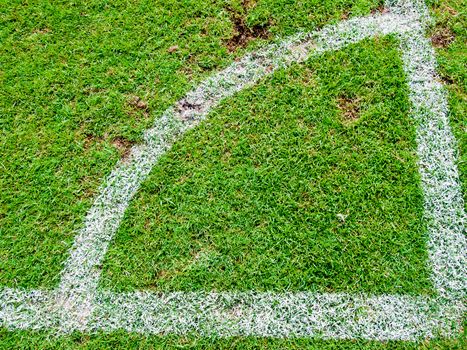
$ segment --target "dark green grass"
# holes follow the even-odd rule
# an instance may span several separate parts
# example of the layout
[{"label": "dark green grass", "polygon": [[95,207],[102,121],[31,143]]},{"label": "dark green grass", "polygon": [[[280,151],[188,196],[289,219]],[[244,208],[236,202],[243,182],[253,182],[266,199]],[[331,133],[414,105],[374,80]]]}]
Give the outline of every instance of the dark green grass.
[{"label": "dark green grass", "polygon": [[[364,291],[375,293],[426,293],[429,289],[422,211],[422,199],[415,159],[414,127],[408,115],[407,89],[397,47],[386,39],[376,39],[316,58],[307,64],[279,72],[272,78],[224,103],[208,120],[178,143],[159,163],[133,202],[106,257],[103,278],[104,285],[113,289],[149,288],[159,290],[281,290]],[[355,115],[349,118],[339,107],[354,110]]]},{"label": "dark green grass", "polygon": [[[224,66],[245,49],[229,54],[223,42],[234,34],[229,15],[225,7],[231,3],[220,1],[209,3],[189,0],[178,2],[156,1],[112,1],[61,2],[37,1],[26,2],[1,0],[0,9],[0,188],[0,285],[30,287],[52,287],[56,284],[66,253],[99,185],[125,150],[116,148],[119,144],[129,145],[140,140],[140,135],[164,109],[179,98],[197,81],[214,69]],[[271,10],[271,31],[278,35],[338,20],[344,12],[368,13],[370,5],[377,6],[373,1],[344,1],[323,6],[300,5],[294,13],[302,18],[293,28],[293,20],[284,15],[281,1],[262,4],[261,11]],[[134,95],[148,102],[148,110],[143,110],[130,105]],[[167,49],[175,45],[180,49],[171,53]]]},{"label": "dark green grass", "polygon": [[272,350],[289,349],[300,350],[304,349],[317,350],[335,350],[340,349],[361,350],[463,350],[467,346],[465,338],[453,339],[438,339],[429,341],[413,342],[386,342],[364,341],[360,340],[352,341],[304,339],[277,339],[248,337],[220,338],[210,338],[170,336],[147,336],[117,332],[110,334],[101,333],[93,335],[84,335],[76,334],[58,338],[43,333],[19,331],[11,333],[0,329],[0,349],[7,349],[73,349],[172,349],[199,350],[203,349],[238,350],[253,350],[257,349]]}]

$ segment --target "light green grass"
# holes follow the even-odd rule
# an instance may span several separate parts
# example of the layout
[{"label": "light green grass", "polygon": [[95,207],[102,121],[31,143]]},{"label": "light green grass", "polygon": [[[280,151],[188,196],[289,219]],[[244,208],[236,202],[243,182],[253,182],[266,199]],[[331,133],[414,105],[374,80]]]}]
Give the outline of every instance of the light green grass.
[{"label": "light green grass", "polygon": [[[423,294],[429,290],[422,208],[422,197],[414,155],[416,147],[413,124],[408,115],[407,89],[397,47],[388,38],[365,42],[312,60],[308,63],[279,72],[269,79],[223,103],[205,123],[178,142],[153,171],[134,201],[106,256],[103,278],[104,285],[113,289],[202,290],[309,290],[313,291]],[[349,120],[339,108],[343,100],[354,100],[356,120]]]},{"label": "light green grass", "polygon": [[[0,0],[0,189],[0,285],[33,288],[55,286],[66,254],[103,177],[108,174],[122,153],[115,145],[115,138],[137,143],[143,130],[164,110],[204,77],[226,66],[235,58],[264,41],[257,40],[233,53],[228,53],[224,43],[232,34],[232,25],[224,5],[240,6],[229,1],[76,1],[12,1]],[[344,91],[332,86],[333,57],[347,58],[347,75],[366,64],[353,61],[349,55],[352,49],[367,57],[372,51],[384,63],[394,54],[390,46],[385,52],[374,43],[365,43],[336,55],[327,55],[328,72],[316,60],[304,67],[296,67],[288,73],[279,73],[258,87],[235,98],[238,107],[226,103],[212,115],[212,121],[219,120],[219,125],[206,125],[190,135],[163,160],[167,166],[184,156],[181,151],[207,150],[195,142],[195,135],[202,136],[213,152],[219,144],[206,137],[213,131],[219,132],[223,122],[236,115],[237,119],[261,121],[261,115],[256,115],[245,105],[248,97],[264,96],[273,82],[286,82],[292,99],[302,95],[315,97],[295,106],[274,90],[272,98],[289,106],[277,106],[285,114],[310,118],[299,112],[318,100],[329,123],[328,127],[343,131],[333,135],[333,140],[345,150],[352,141],[367,142],[357,132],[372,126],[363,121],[350,127],[340,125],[334,97],[323,101],[324,88],[335,92],[354,93],[355,84],[349,84]],[[465,334],[454,340],[436,340],[417,343],[344,341],[288,340],[245,338],[222,339],[144,336],[125,333],[87,335],[77,334],[56,338],[45,332],[11,332],[0,328],[0,349],[358,349],[465,349]],[[446,48],[437,49],[441,75],[448,81],[449,99],[453,129],[458,140],[461,158],[459,165],[465,195],[467,170],[466,105],[466,69],[464,65],[467,39],[464,2],[460,0],[431,1],[431,8],[440,25],[448,27],[455,35],[455,41]],[[271,39],[337,22],[342,17],[367,14],[382,1],[309,1],[259,0],[246,14],[248,25],[271,22]],[[387,257],[377,255],[392,252],[406,254],[404,248],[385,244],[380,251],[373,247],[377,265],[389,268],[389,276],[371,270],[371,278],[340,268],[348,265],[350,254],[345,265],[331,267],[334,276],[307,276],[312,280],[300,281],[296,272],[291,280],[292,289],[344,290],[395,291],[389,283],[379,286],[375,282],[386,279],[398,282],[406,293],[426,292],[425,275],[410,282],[404,272],[409,272],[424,260],[424,251],[399,268]],[[151,191],[159,190],[156,183],[147,182],[132,207],[116,243],[121,244],[126,238],[121,233],[154,232],[155,217],[135,219],[138,210],[137,201],[152,204]],[[124,260],[112,245],[112,252],[118,260],[108,262],[104,285],[128,289],[139,287],[136,272],[143,272],[141,286],[148,287],[153,278],[148,273],[157,269],[143,270],[130,264],[128,276],[111,275]],[[407,173],[398,173],[391,186],[416,176],[413,167],[411,125],[405,125],[395,133],[407,141],[405,145],[396,144],[383,149],[383,154],[407,154]],[[320,222],[350,232],[344,239],[352,248],[365,246],[365,240],[349,241],[356,218],[350,215],[344,226],[335,220],[335,210]],[[294,127],[292,150],[305,142],[329,148],[330,139],[299,138],[322,127],[316,121],[314,130],[302,130],[299,124]],[[233,287],[285,290],[287,280],[271,281],[261,276],[257,279],[250,278],[248,287],[237,280]],[[196,272],[154,285],[155,289],[193,288],[187,283],[197,279]],[[392,203],[396,217],[402,217],[401,228],[418,226],[417,205],[412,206],[408,217],[397,211],[404,203]],[[401,106],[374,103],[373,91],[365,91],[366,102],[370,108],[401,111],[407,108],[403,93]],[[194,287],[227,289],[226,280],[211,272],[209,281],[199,281]],[[256,100],[255,108],[270,117],[277,117],[265,98]],[[148,102],[148,112],[134,107],[128,103],[135,94]],[[324,173],[329,184],[339,184],[338,173],[353,175],[340,168],[335,172]],[[182,164],[176,163],[171,176],[194,165],[185,159]],[[148,259],[154,250],[140,255],[147,266],[158,260]],[[373,81],[381,96],[385,94],[380,85],[385,83],[384,78]],[[306,175],[312,170],[288,167],[297,175]],[[374,68],[370,73],[377,78],[389,70]],[[317,84],[316,90],[302,84],[305,72],[310,79],[306,84]],[[388,218],[376,215],[369,227]],[[343,247],[343,241],[330,241],[331,247]],[[210,160],[221,162],[221,154],[211,154]],[[370,267],[364,256],[357,256],[365,268]],[[414,237],[412,249],[419,249],[419,237]],[[417,190],[412,183],[406,190],[416,195]],[[177,52],[169,53],[168,47],[179,45]],[[389,130],[373,125],[374,130],[385,133]],[[162,168],[151,174],[152,178],[162,175]],[[290,125],[293,120],[280,120],[280,125]],[[398,75],[388,84],[400,84]],[[273,133],[277,146],[283,140]],[[398,60],[391,70],[400,71]],[[320,263],[326,265],[326,256],[320,256]],[[136,244],[124,248],[141,250]],[[209,163],[197,161],[208,170]],[[266,193],[271,200],[276,198],[274,193]],[[243,131],[252,131],[247,122]],[[280,155],[270,159],[280,163]],[[246,147],[239,150],[247,153],[252,151]],[[281,198],[290,200],[284,191]],[[358,278],[353,285],[350,276]],[[271,129],[276,125],[260,125]],[[368,161],[362,165],[368,171]],[[267,179],[275,176],[266,172]]]},{"label": "light green grass", "polygon": [[[102,179],[112,168],[121,154],[115,146],[115,140],[122,139],[129,143],[139,141],[141,134],[163,110],[180,98],[203,77],[226,65],[245,50],[229,54],[223,42],[234,34],[227,7],[236,5],[232,2],[214,1],[209,3],[191,0],[175,2],[159,1],[105,1],[67,2],[32,1],[28,3],[1,0],[0,9],[0,158],[0,238],[0,285],[34,288],[55,286],[66,254]],[[310,30],[325,23],[338,21],[344,13],[352,11],[356,14],[367,13],[378,4],[372,0],[330,2],[320,6],[318,2],[302,3],[293,10],[281,1],[267,1],[248,11],[249,21],[257,22],[263,13],[270,11],[273,35],[283,35],[300,30]],[[148,102],[148,112],[129,104],[134,95]],[[175,45],[180,48],[171,54],[167,49]],[[284,11],[293,12],[295,17],[289,18]]]}]

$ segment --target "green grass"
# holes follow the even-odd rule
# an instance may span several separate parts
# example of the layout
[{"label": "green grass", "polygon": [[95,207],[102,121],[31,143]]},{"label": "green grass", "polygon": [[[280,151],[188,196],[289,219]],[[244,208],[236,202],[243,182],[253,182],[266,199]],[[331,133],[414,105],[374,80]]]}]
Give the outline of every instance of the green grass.
[{"label": "green grass", "polygon": [[101,333],[92,335],[84,335],[76,334],[64,337],[58,338],[42,333],[21,331],[17,332],[9,332],[0,330],[0,339],[4,339],[0,343],[0,348],[5,349],[21,348],[26,349],[89,349],[172,349],[195,350],[209,349],[230,350],[278,350],[287,349],[300,350],[304,349],[317,350],[405,350],[464,350],[466,345],[465,339],[448,339],[425,341],[419,343],[407,342],[375,342],[358,340],[354,341],[349,341],[297,339],[280,339],[245,337],[237,337],[220,339],[216,338],[182,337],[176,336],[152,336],[148,337],[141,335],[118,332],[110,334]]},{"label": "green grass", "polygon": [[[407,89],[397,47],[390,39],[365,42],[312,60],[306,64],[279,72],[269,79],[223,103],[204,124],[184,137],[159,163],[134,200],[106,257],[103,284],[111,289],[202,290],[303,290],[417,294],[427,293],[429,289],[422,211],[422,199],[414,153],[416,149],[413,124],[408,115]],[[353,116],[345,116],[343,109],[355,109]]]},{"label": "green grass", "polygon": [[[227,60],[220,38],[228,33],[228,18],[220,13],[221,6],[202,6],[196,1],[186,2],[184,7],[173,5],[168,8],[156,3],[133,3],[121,2],[114,4],[98,1],[75,5],[65,2],[51,5],[44,1],[28,5],[8,2],[2,5],[1,91],[0,141],[2,173],[0,177],[0,185],[3,190],[0,196],[0,285],[27,287],[53,287],[56,283],[66,254],[102,179],[113,167],[120,156],[118,148],[114,146],[116,139],[123,139],[130,143],[138,141],[143,130],[152,124],[154,116],[182,95],[190,86],[186,62],[191,52],[192,67],[198,70],[197,75],[203,75],[198,62],[211,62],[214,66]],[[128,102],[136,95],[149,102],[148,111],[132,107]],[[166,49],[175,43],[184,49],[171,55]],[[209,35],[199,35],[202,30],[209,31]]]},{"label": "green grass", "polygon": [[[208,3],[191,0],[177,2],[157,1],[90,1],[82,2],[10,1],[1,0],[0,9],[0,134],[0,188],[0,285],[34,288],[55,286],[66,254],[103,177],[108,174],[122,153],[116,145],[122,139],[128,144],[139,141],[142,133],[163,110],[180,98],[199,80],[226,65],[246,50],[241,48],[235,53],[228,54],[225,41],[234,34],[229,13],[225,8],[234,2],[216,1]],[[343,14],[351,11],[357,14],[368,13],[378,2],[362,0],[333,2],[319,7],[317,2],[301,3],[293,12],[300,22],[288,17],[284,11],[291,11],[292,4],[286,5],[281,1],[271,1],[260,4],[247,12],[253,25],[260,19],[259,13],[270,11],[271,32],[275,37],[300,30],[310,30],[325,23],[338,21]],[[136,109],[130,102],[135,95],[148,102],[148,110]],[[171,54],[168,49],[176,44],[180,48]]]},{"label": "green grass", "polygon": [[[120,289],[151,288],[157,290],[230,289],[363,291],[418,294],[430,292],[423,263],[426,255],[421,244],[420,198],[413,156],[413,127],[402,112],[407,111],[406,90],[401,88],[400,61],[389,40],[367,42],[277,74],[252,90],[243,92],[213,112],[210,121],[184,138],[163,160],[132,205],[107,258],[103,286]],[[30,288],[54,288],[66,254],[103,177],[108,174],[124,151],[123,146],[140,141],[141,133],[157,116],[203,78],[224,67],[265,40],[255,40],[231,53],[225,43],[234,33],[227,6],[243,15],[248,26],[269,24],[270,40],[301,31],[308,31],[348,16],[365,15],[382,3],[375,0],[305,1],[257,0],[245,11],[238,1],[53,1],[0,1],[0,224],[0,285]],[[239,338],[225,339],[143,336],[121,332],[91,335],[77,334],[56,338],[45,332],[11,332],[0,328],[0,349],[139,349],[465,349],[465,334],[454,340],[437,340],[418,343]],[[462,0],[429,1],[438,24],[432,29],[448,28],[455,40],[445,47],[437,48],[440,72],[448,88],[452,128],[459,142],[460,158],[459,166],[465,197],[467,180],[466,86],[466,34],[465,5]],[[360,97],[360,119],[352,123],[343,122],[338,99]],[[131,102],[135,95],[148,102],[147,109],[134,107]],[[166,241],[160,236],[161,222],[172,234]],[[130,260],[124,254],[137,254],[141,266]],[[381,100],[395,93],[397,104]],[[388,192],[396,190],[397,201],[387,199]],[[292,248],[288,251],[275,246],[285,242]],[[251,266],[266,267],[260,276]],[[271,253],[275,260],[272,265],[263,252]],[[282,152],[269,152],[268,142]],[[391,176],[381,177],[381,169],[388,170]],[[168,49],[176,44],[179,48],[171,54]],[[145,251],[142,238],[150,238]],[[343,223],[336,214],[348,215]],[[376,191],[364,191],[377,183]],[[196,262],[184,270],[185,262]],[[246,254],[246,245],[251,244],[251,251]],[[233,206],[240,211],[225,211]],[[323,160],[316,152],[327,154]],[[173,252],[174,242],[181,245]],[[164,259],[156,254],[169,253]]]}]

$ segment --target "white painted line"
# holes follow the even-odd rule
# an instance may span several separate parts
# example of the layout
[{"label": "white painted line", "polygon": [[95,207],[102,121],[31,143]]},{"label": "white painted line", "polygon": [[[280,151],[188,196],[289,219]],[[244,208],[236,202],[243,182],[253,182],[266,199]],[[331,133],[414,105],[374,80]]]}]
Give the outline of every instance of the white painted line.
[{"label": "white painted line", "polygon": [[0,290],[0,327],[4,327],[8,329],[20,329],[43,330],[45,329],[58,330],[58,307],[56,303],[56,296],[54,291],[32,290],[25,291],[20,289],[4,288]]},{"label": "white painted line", "polygon": [[[314,33],[298,35],[249,55],[204,82],[166,112],[145,135],[145,143],[133,148],[128,159],[119,163],[107,179],[86,217],[84,227],[78,234],[63,272],[59,288],[54,291],[23,291],[11,289],[0,290],[0,324],[11,329],[51,329],[62,332],[124,329],[144,333],[180,333],[195,332],[200,334],[281,336],[318,336],[330,338],[409,339],[434,336],[440,332],[446,335],[456,334],[464,311],[466,290],[466,243],[463,234],[465,216],[455,161],[455,143],[448,124],[446,97],[436,80],[434,54],[423,34],[423,25],[429,18],[424,3],[401,0],[391,2],[391,13],[348,20]],[[410,98],[413,104],[413,116],[417,123],[419,166],[425,198],[425,216],[428,220],[428,245],[434,283],[440,294],[434,299],[394,295],[370,296],[355,294],[272,293],[176,293],[154,294],[143,292],[124,294],[97,291],[100,274],[100,267],[110,242],[118,228],[128,204],[157,161],[183,133],[197,125],[220,101],[253,84],[276,69],[306,60],[310,56],[337,49],[366,38],[394,33],[400,35],[404,66],[411,91]]]},{"label": "white painted line", "polygon": [[[94,314],[86,326],[79,329],[87,332],[100,331],[109,332],[120,330],[145,334],[182,334],[193,333],[204,336],[257,336],[280,337],[314,337],[339,339],[402,340],[412,340],[454,334],[458,331],[459,305],[442,303],[434,298],[390,295],[374,296],[369,295],[340,293],[324,294],[303,292],[299,293],[257,293],[253,292],[235,293],[167,293],[161,294],[145,292],[124,293],[98,292],[95,297]],[[1,326],[13,329],[48,330],[54,332],[63,332],[62,318],[56,303],[56,291],[33,291],[24,292],[13,289],[5,289],[0,294],[0,300],[9,307],[0,313]]]},{"label": "white painted line", "polygon": [[345,339],[358,338],[381,340],[397,339],[406,340],[422,337],[431,337],[440,331],[448,334],[452,333],[456,314],[445,305],[439,306],[427,299],[402,296],[372,296],[352,294],[279,293],[171,293],[160,295],[141,292],[120,295],[100,293],[97,302],[96,314],[88,327],[110,331],[119,329],[146,334],[164,334],[168,333],[185,334],[190,332],[205,335],[227,336],[316,337]]},{"label": "white painted line", "polygon": [[427,223],[428,237],[428,251],[430,255],[433,282],[440,296],[455,300],[461,298],[466,295],[467,287],[467,255],[467,247],[464,234],[465,222],[464,204],[459,181],[459,176],[455,162],[457,145],[449,125],[447,100],[445,92],[440,82],[436,80],[434,51],[422,32],[416,32],[409,35],[401,34],[401,45],[405,69],[410,87],[410,97],[413,107],[412,115],[418,124],[417,129],[417,153],[424,197],[424,216]]}]

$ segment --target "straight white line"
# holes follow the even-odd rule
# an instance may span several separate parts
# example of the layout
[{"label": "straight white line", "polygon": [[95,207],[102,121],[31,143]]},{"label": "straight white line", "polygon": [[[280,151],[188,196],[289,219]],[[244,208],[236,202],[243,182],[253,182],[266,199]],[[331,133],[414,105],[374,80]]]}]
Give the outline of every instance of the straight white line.
[{"label": "straight white line", "polygon": [[419,169],[424,197],[424,217],[427,223],[429,260],[431,265],[433,283],[441,297],[458,300],[467,294],[467,246],[464,233],[465,212],[458,171],[455,163],[457,146],[449,124],[447,99],[441,83],[436,80],[434,51],[422,32],[414,32],[409,35],[401,34],[401,47],[403,54],[404,67],[410,87],[410,98],[413,107],[412,114],[417,123],[417,150]]},{"label": "straight white line", "polygon": [[[361,294],[336,293],[324,294],[304,292],[298,293],[257,293],[253,292],[235,293],[186,293],[182,292],[161,294],[145,292],[123,293],[97,292],[95,298],[95,309],[91,320],[79,330],[87,332],[122,330],[145,334],[186,334],[193,333],[203,336],[319,337],[326,339],[353,339],[358,338],[384,341],[391,340],[413,340],[441,335],[449,336],[458,332],[459,304],[439,304],[436,298],[390,295],[376,296]],[[16,289],[4,289],[0,294],[0,301],[9,307],[0,312],[1,326],[11,329],[47,330],[53,332],[63,332],[62,317],[56,302],[56,291],[20,291]]]},{"label": "straight white line", "polygon": [[44,329],[58,330],[59,321],[58,323],[59,316],[58,307],[56,301],[56,295],[55,291],[32,290],[24,290],[8,288],[4,288],[0,290],[0,327],[4,327],[11,330],[18,329],[45,330]]},{"label": "straight white line", "polygon": [[305,337],[315,337],[341,339],[361,338],[379,340],[411,340],[422,337],[432,337],[439,332],[446,334],[452,334],[457,316],[456,309],[446,304],[440,306],[427,298],[402,296],[373,296],[341,293],[323,294],[302,292],[297,293],[171,293],[161,295],[139,292],[126,294],[98,293],[96,312],[88,327],[109,331],[113,331],[118,329],[147,334],[165,334],[170,333],[181,334],[194,333],[202,335],[229,336]]},{"label": "straight white line", "polygon": [[[458,171],[456,164],[457,154],[457,145],[449,124],[449,111],[446,93],[436,74],[436,62],[434,50],[425,34],[424,28],[413,32],[399,34],[400,46],[409,88],[409,95],[412,105],[411,115],[417,124],[416,130],[418,165],[424,197],[424,218],[427,224],[427,242],[431,277],[438,294],[437,301],[438,305],[457,304],[457,317],[459,330],[466,310],[465,298],[467,294],[467,244],[465,236],[465,212]],[[416,10],[419,14],[422,26],[430,21],[427,8],[417,0],[413,7],[407,7],[406,1],[401,1],[404,6],[396,7],[394,12],[401,14]]]}]

